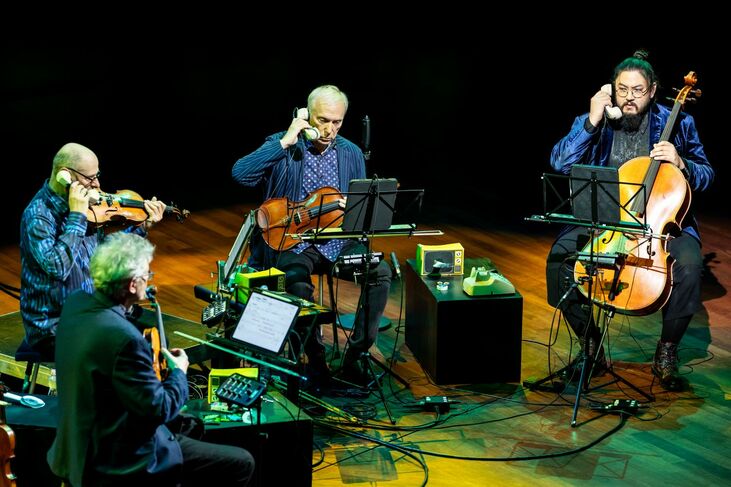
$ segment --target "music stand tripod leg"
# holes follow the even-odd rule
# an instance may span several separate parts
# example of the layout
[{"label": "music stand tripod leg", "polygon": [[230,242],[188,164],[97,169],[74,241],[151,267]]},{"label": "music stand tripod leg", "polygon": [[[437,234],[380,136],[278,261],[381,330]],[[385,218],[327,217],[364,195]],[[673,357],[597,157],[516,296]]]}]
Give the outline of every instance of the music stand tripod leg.
[{"label": "music stand tripod leg", "polygon": [[375,383],[375,389],[379,396],[383,404],[390,422],[393,426],[396,424],[387,401],[383,392],[382,386],[379,375],[374,370],[371,360],[375,361],[368,351],[361,353],[362,366],[372,380],[369,384],[370,385]]},{"label": "music stand tripod leg", "polygon": [[[368,251],[363,262],[363,268],[361,288],[363,320],[363,325],[367,327],[369,323],[370,312],[369,288],[371,285],[370,278],[370,269],[372,256],[373,254],[368,239],[364,237],[361,239]],[[383,404],[391,423],[396,425],[382,389],[380,378],[373,368],[372,362],[376,362],[386,370],[385,366],[376,361],[367,350],[361,353],[360,357],[362,370],[366,372],[372,380],[368,383],[369,389],[371,384],[375,383],[377,392]],[[402,383],[406,384],[406,380],[396,376]]]},{"label": "music stand tripod leg", "polygon": [[403,378],[393,371],[391,367],[388,366],[373,356],[368,352],[370,363],[377,365],[383,372],[377,377],[382,378],[386,373],[392,377],[399,382],[406,388],[410,388],[410,384]]},{"label": "music stand tripod leg", "polygon": [[577,417],[582,393],[585,389],[585,385],[590,381],[591,377],[587,375],[587,362],[589,361],[586,349],[589,348],[585,346],[582,352],[579,364],[580,370],[581,370],[578,385],[577,383],[575,400],[572,412],[571,422],[570,423],[572,427],[577,427]]},{"label": "music stand tripod leg", "polygon": [[[584,345],[581,351],[580,366],[580,376],[576,391],[575,401],[572,412],[572,417],[570,423],[571,427],[577,427],[577,416],[582,394],[590,391],[589,386],[593,374],[596,356],[591,356],[589,352],[589,336],[591,325],[587,324],[584,335]],[[596,277],[592,272],[591,278],[587,280],[590,311],[588,316],[593,317],[593,311],[596,304],[593,299],[593,286],[598,285],[595,281]],[[606,308],[600,305],[597,312],[597,316],[593,323],[603,323],[604,315]],[[602,350],[602,346],[604,339],[604,333],[603,333],[594,353],[597,354]],[[589,262],[593,261],[594,250],[592,246],[591,253],[592,257]],[[606,332],[606,327],[603,331]]]}]

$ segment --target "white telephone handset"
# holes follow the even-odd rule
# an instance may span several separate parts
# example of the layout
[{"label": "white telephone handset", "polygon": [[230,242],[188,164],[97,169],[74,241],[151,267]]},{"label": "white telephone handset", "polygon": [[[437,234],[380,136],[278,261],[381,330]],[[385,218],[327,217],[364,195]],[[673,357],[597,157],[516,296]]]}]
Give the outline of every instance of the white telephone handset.
[{"label": "white telephone handset", "polygon": [[[612,107],[607,106],[605,109],[606,116],[610,119],[614,120],[622,118],[622,109],[616,106],[610,106]],[[599,89],[612,97],[612,84],[605,84]]]},{"label": "white telephone handset", "polygon": [[[56,175],[56,181],[61,184],[65,187],[69,187],[71,185],[72,181],[71,175],[69,171],[65,169],[59,170]],[[101,195],[99,191],[93,188],[88,189],[88,193],[89,200],[91,204],[99,204],[102,200]]]},{"label": "white telephone handset", "polygon": [[56,173],[56,181],[64,186],[70,186],[72,182],[71,176],[70,172],[64,169],[61,170]]},{"label": "white telephone handset", "polygon": [[[318,129],[310,126],[310,127],[303,129],[304,136],[309,140],[313,140],[320,139],[321,135]],[[297,108],[296,111],[296,117],[305,120],[309,120],[309,113],[307,108]]]}]

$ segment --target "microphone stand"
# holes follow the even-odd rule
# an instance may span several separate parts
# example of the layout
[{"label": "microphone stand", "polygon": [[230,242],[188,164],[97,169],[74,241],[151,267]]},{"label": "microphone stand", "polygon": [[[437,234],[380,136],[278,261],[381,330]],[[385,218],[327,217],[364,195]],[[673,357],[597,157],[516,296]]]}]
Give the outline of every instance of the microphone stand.
[{"label": "microphone stand", "polygon": [[362,142],[364,158],[366,161],[370,160],[371,153],[370,148],[370,119],[368,115],[365,115],[362,120]]}]

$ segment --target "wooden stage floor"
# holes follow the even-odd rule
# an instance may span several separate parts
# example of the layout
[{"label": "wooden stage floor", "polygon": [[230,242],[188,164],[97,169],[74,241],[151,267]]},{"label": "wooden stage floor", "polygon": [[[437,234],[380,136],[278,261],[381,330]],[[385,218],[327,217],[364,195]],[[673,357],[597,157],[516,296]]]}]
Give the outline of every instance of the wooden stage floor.
[{"label": "wooden stage floor", "polygon": [[[568,387],[549,392],[529,391],[522,383],[436,386],[404,343],[403,297],[401,281],[394,281],[386,313],[395,325],[382,332],[372,352],[379,359],[394,357],[394,371],[411,385],[408,390],[397,381],[387,381],[384,392],[397,423],[392,426],[376,393],[361,399],[325,396],[326,404],[369,419],[354,427],[310,409],[316,420],[313,450],[313,486],[368,485],[419,486],[428,478],[429,486],[546,485],[724,485],[731,479],[731,409],[731,302],[726,294],[731,282],[731,226],[728,218],[700,216],[706,268],[703,287],[703,310],[696,315],[681,345],[680,359],[692,387],[686,392],[668,393],[653,384],[650,363],[660,329],[660,314],[640,318],[617,316],[610,326],[610,353],[616,372],[653,397],[652,403],[622,384],[603,385],[599,377],[591,383],[598,388],[583,396],[578,413],[579,427],[570,427],[575,391]],[[555,323],[554,311],[545,302],[544,259],[558,227],[519,222],[511,227],[477,228],[452,224],[434,225],[446,233],[441,237],[376,239],[375,250],[396,251],[402,265],[415,254],[416,244],[462,243],[467,257],[489,257],[523,296],[521,380],[542,377],[555,368],[567,362],[571,344],[566,328]],[[242,222],[245,206],[196,212],[183,225],[167,220],[152,230],[151,239],[158,247],[153,266],[163,312],[198,323],[204,303],[193,296],[193,285],[211,282],[216,260],[225,259]],[[0,254],[0,283],[19,287],[19,261],[17,245],[9,245]],[[590,409],[619,399],[641,399],[640,410],[630,416]],[[424,396],[445,395],[453,401],[448,412],[438,415],[417,405]],[[340,312],[352,312],[357,300],[357,288],[350,283],[339,283],[338,294]],[[0,315],[18,311],[18,301],[0,292]],[[11,350],[22,337],[22,329],[3,336]],[[325,326],[326,343],[332,343],[332,332]],[[468,345],[473,337],[467,334],[460,338]],[[457,325],[452,332],[464,332]]]}]

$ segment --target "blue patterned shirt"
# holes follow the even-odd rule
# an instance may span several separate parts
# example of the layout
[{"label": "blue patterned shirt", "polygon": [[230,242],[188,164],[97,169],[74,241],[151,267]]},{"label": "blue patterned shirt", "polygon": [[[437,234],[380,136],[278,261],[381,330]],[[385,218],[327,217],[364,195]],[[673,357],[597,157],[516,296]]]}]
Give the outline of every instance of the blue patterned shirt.
[{"label": "blue patterned shirt", "polygon": [[[32,346],[44,338],[54,335],[63,304],[70,293],[78,289],[91,293],[95,290],[89,267],[91,257],[100,240],[96,232],[87,232],[87,215],[77,212],[70,212],[67,200],[52,191],[46,182],[23,211],[20,227],[21,284],[20,307],[27,342]],[[131,227],[125,230],[145,234],[143,227]]]},{"label": "blue patterned shirt", "polygon": [[[311,193],[325,186],[330,186],[340,190],[338,168],[337,151],[335,146],[330,147],[320,154],[313,150],[311,144],[304,153],[303,170],[303,181],[298,200],[303,200]],[[330,261],[334,262],[346,244],[345,239],[334,239],[322,244],[301,243],[292,249],[294,253],[300,253],[313,244],[321,254]]]}]

